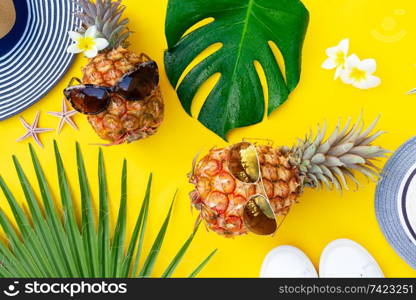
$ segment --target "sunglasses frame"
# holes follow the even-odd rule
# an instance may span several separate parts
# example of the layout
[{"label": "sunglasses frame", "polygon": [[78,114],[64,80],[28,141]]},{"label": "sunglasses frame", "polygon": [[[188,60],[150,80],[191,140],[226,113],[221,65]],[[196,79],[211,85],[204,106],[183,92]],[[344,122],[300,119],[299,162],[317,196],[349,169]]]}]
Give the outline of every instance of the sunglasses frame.
[{"label": "sunglasses frame", "polygon": [[[66,98],[71,104],[74,109],[79,112],[86,115],[96,115],[106,110],[110,104],[111,98],[111,93],[117,93],[118,89],[119,89],[118,85],[125,77],[129,76],[140,69],[140,68],[149,64],[155,64],[155,68],[157,76],[157,81],[151,93],[145,97],[140,99],[133,99],[122,96],[128,101],[141,101],[152,94],[159,84],[159,80],[158,67],[156,62],[152,60],[145,54],[141,54],[140,58],[145,57],[147,60],[138,64],[130,71],[124,74],[114,85],[110,87],[97,85],[93,84],[83,84],[80,79],[76,77],[72,77],[66,88],[64,90],[64,94]],[[83,89],[85,88],[91,88],[100,89],[106,92],[106,97],[105,95],[106,103],[102,109],[95,112],[85,112],[78,108],[73,101],[70,96],[71,90],[78,89]],[[76,85],[73,85],[74,81],[76,81],[80,84]]]},{"label": "sunglasses frame", "polygon": [[[245,182],[236,177],[231,171],[231,174],[235,180],[243,184],[252,185],[259,185],[262,189],[261,193],[257,193],[249,197],[249,198],[246,204],[244,205],[243,210],[245,210],[248,204],[255,198],[260,196],[260,197],[264,198],[267,202],[271,211],[273,212],[274,218],[276,224],[276,228],[272,233],[266,234],[264,235],[267,235],[274,236],[274,235],[280,227],[285,219],[284,215],[280,222],[279,223],[278,217],[274,212],[274,211],[269,198],[267,195],[262,177],[261,168],[258,153],[256,150],[256,157],[258,169],[258,177],[256,181],[252,182]],[[243,143],[249,144],[249,146],[251,146],[255,147],[255,144],[251,143],[246,140],[242,141],[235,146],[242,144]],[[243,217],[243,221],[247,228],[251,228],[250,227],[246,222],[245,218]],[[252,232],[255,234],[258,234],[256,233],[250,230]]]}]

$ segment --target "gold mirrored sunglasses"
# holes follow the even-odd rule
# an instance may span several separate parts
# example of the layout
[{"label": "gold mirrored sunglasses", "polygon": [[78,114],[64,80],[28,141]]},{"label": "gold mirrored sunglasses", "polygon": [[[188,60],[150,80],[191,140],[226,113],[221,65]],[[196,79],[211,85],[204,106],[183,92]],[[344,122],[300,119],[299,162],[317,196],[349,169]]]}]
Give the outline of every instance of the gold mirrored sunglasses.
[{"label": "gold mirrored sunglasses", "polygon": [[252,232],[259,235],[271,235],[275,233],[282,223],[285,217],[279,217],[275,215],[265,189],[261,173],[261,167],[256,146],[250,142],[244,141],[233,146],[230,153],[230,162],[229,167],[230,171],[237,180],[244,184],[252,184],[260,187],[260,191],[250,197],[244,207],[243,214],[243,221],[247,228]]}]

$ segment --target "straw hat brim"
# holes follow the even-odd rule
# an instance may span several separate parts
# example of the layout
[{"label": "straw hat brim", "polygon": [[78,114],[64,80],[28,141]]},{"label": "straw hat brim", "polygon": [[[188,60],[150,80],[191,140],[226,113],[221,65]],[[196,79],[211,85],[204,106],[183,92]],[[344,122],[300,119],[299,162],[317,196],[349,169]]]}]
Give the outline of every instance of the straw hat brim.
[{"label": "straw hat brim", "polygon": [[0,42],[0,120],[6,119],[24,110],[44,97],[64,75],[72,63],[74,56],[66,51],[71,42],[67,31],[74,30],[79,26],[79,22],[74,15],[75,7],[74,1],[68,0],[41,1],[37,0],[19,0],[19,6],[16,5],[17,17],[19,22],[19,14],[24,13],[25,5],[27,17],[18,40],[13,43],[11,47],[7,48],[6,39],[13,35],[13,31]]}]

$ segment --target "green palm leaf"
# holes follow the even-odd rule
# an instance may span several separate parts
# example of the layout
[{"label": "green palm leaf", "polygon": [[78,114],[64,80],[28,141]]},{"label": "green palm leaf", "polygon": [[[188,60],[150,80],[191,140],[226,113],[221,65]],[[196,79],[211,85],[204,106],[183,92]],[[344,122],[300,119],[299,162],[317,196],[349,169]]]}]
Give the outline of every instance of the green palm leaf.
[{"label": "green palm leaf", "polygon": [[195,226],[195,229],[183,245],[165,271],[162,276],[164,278],[170,277],[173,273],[179,264],[188,249],[192,242],[196,234],[197,230],[199,226]]},{"label": "green palm leaf", "polygon": [[99,217],[98,240],[98,256],[101,263],[101,273],[104,277],[108,277],[110,274],[110,235],[109,212],[107,192],[107,182],[104,163],[103,153],[101,149],[99,151],[99,169],[98,173],[99,179],[99,197],[100,201],[99,208]]},{"label": "green palm leaf", "polygon": [[161,247],[162,246],[167,229],[170,219],[174,202],[175,196],[176,198],[176,192],[174,198],[172,201],[169,211],[161,228],[145,261],[142,269],[139,275],[141,277],[147,277],[151,275],[154,266],[160,251]]},{"label": "green palm leaf", "polygon": [[34,219],[34,228],[36,232],[36,236],[46,251],[45,254],[49,256],[52,264],[53,268],[49,267],[49,263],[46,261],[47,268],[50,273],[59,276],[69,276],[74,272],[69,265],[67,260],[64,259],[59,250],[60,250],[53,241],[53,234],[43,217],[41,210],[36,199],[36,195],[31,187],[27,178],[19,162],[15,156],[13,156],[14,165],[16,170],[30,210],[31,214]]},{"label": "green palm leaf", "polygon": [[215,249],[208,255],[206,259],[204,259],[200,265],[188,276],[191,278],[193,278],[197,276],[197,275],[205,266],[211,259],[216,253],[217,251],[217,249]]},{"label": "green palm leaf", "polygon": [[[165,66],[167,75],[172,85],[176,90],[184,110],[190,115],[193,99],[201,85],[215,74],[221,73],[220,79],[208,96],[198,116],[198,121],[224,139],[229,131],[235,128],[251,125],[259,122],[263,119],[265,110],[265,98],[259,76],[255,66],[255,61],[261,65],[267,80],[268,98],[267,114],[270,114],[288,98],[299,82],[301,70],[301,53],[310,15],[300,0],[169,0],[165,25],[165,33],[169,49],[165,53]],[[201,61],[186,74],[183,73],[195,60],[202,51],[216,44],[222,45],[220,49]],[[280,51],[284,61],[285,76],[274,55],[270,42],[274,43]],[[193,26],[209,18],[213,21],[188,33]]]},{"label": "green palm leaf", "polygon": [[126,277],[129,275],[129,266],[131,266],[132,260],[136,245],[136,244],[139,239],[139,244],[138,249],[136,253],[136,257],[135,262],[133,266],[133,274],[137,274],[137,266],[139,258],[140,258],[141,246],[143,240],[144,234],[145,229],[144,228],[147,217],[149,201],[150,199],[150,190],[152,182],[152,174],[150,174],[145,195],[141,209],[130,241],[128,250],[124,264],[124,269],[123,276]]},{"label": "green palm leaf", "polygon": [[93,277],[99,273],[98,266],[98,256],[97,235],[95,231],[95,223],[93,213],[91,194],[89,187],[88,179],[86,173],[85,167],[80,148],[78,143],[76,143],[76,152],[78,167],[79,184],[81,193],[82,211],[82,233],[85,238],[83,239],[85,250],[88,253],[86,257],[88,262],[89,270],[91,277]]},{"label": "green palm leaf", "polygon": [[[70,249],[71,243],[70,243],[58,216],[57,210],[54,206],[51,193],[44,174],[32,145],[29,145],[32,161],[35,171],[45,210],[46,217],[45,221],[49,227],[52,234],[53,243],[56,247],[58,249],[58,253],[65,262],[71,272],[71,276],[75,276],[76,274],[80,274],[79,268],[75,263],[75,259]],[[57,146],[55,143],[55,147],[57,151]]]},{"label": "green palm leaf", "polygon": [[127,210],[126,206],[127,194],[127,163],[124,159],[123,165],[121,185],[121,198],[118,216],[117,223],[113,240],[112,255],[112,268],[114,277],[120,277],[124,248],[125,237],[126,231],[126,216]]},{"label": "green palm leaf", "polygon": [[[64,221],[65,233],[60,233],[67,236],[72,253],[76,260],[78,266],[79,272],[79,277],[91,277],[90,273],[87,266],[87,260],[85,250],[82,241],[82,236],[79,230],[76,218],[74,207],[72,202],[72,198],[67,178],[60,153],[56,142],[54,142],[55,153],[57,168],[61,198],[64,214]],[[52,212],[57,215],[56,211]]]},{"label": "green palm leaf", "polygon": [[[150,173],[143,202],[130,240],[126,240],[127,198],[127,161],[123,162],[121,182],[121,202],[114,232],[111,235],[109,216],[109,207],[107,191],[107,182],[103,154],[100,148],[98,159],[99,203],[98,224],[95,224],[94,212],[87,174],[80,146],[76,143],[76,155],[78,170],[79,187],[81,192],[81,216],[77,215],[74,206],[74,202],[58,145],[54,141],[54,146],[58,180],[63,213],[62,219],[54,201],[49,185],[33,147],[30,144],[30,152],[40,191],[40,196],[45,212],[39,204],[35,193],[17,158],[13,157],[15,167],[29,210],[27,214],[0,175],[0,186],[8,202],[17,225],[16,229],[0,207],[0,224],[7,238],[7,242],[0,241],[0,277],[150,277],[155,265],[165,237],[172,212],[173,202],[141,269],[139,266],[147,224],[152,180]],[[196,228],[172,260],[163,274],[163,277],[170,277],[178,266],[189,247],[196,233]],[[214,251],[201,263],[191,275],[195,276],[213,256]],[[80,225],[76,220],[80,217]]]}]

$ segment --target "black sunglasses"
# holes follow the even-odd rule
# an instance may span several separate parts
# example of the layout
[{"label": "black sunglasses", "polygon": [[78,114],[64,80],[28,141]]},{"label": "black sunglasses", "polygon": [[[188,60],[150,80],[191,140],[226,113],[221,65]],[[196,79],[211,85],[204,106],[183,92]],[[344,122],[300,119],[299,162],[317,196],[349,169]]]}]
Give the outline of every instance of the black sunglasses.
[{"label": "black sunglasses", "polygon": [[[70,102],[74,109],[81,113],[93,115],[105,111],[110,103],[111,97],[111,93],[116,93],[130,101],[137,101],[142,100],[151,95],[152,93],[158,85],[159,79],[158,67],[155,61],[150,60],[139,64],[131,71],[123,75],[115,85],[111,87],[100,86],[91,84],[82,84],[78,78],[72,78],[68,86],[64,91],[65,98]],[[74,81],[79,81],[79,85],[72,86]]]}]

